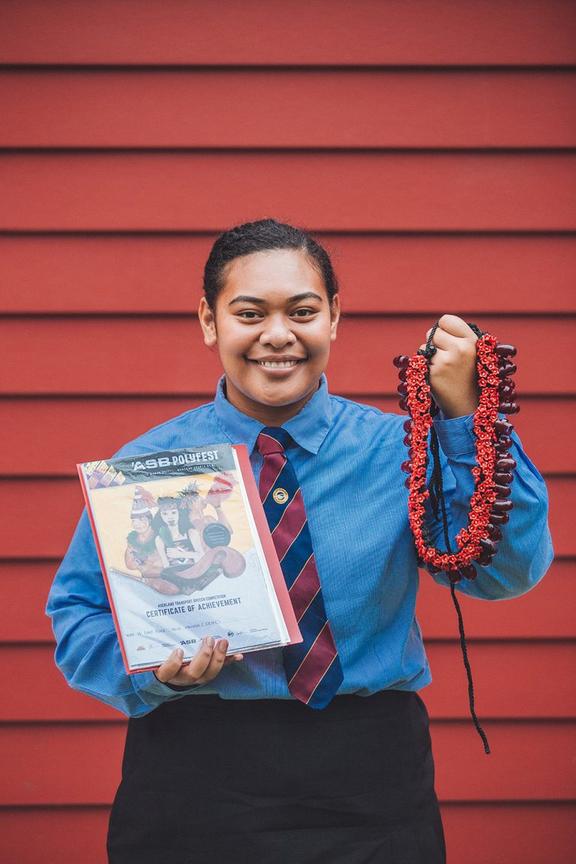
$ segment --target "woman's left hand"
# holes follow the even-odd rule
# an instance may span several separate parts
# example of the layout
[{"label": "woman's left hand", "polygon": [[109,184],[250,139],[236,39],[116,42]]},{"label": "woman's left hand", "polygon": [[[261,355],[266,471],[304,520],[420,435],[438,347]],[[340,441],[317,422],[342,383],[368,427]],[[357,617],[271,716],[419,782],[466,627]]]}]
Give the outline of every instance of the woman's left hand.
[{"label": "woman's left hand", "polygon": [[430,382],[434,398],[446,418],[452,418],[472,414],[478,406],[478,392],[476,372],[476,346],[477,336],[463,319],[455,315],[445,314],[439,320],[439,325],[431,342],[438,348],[430,364]]}]

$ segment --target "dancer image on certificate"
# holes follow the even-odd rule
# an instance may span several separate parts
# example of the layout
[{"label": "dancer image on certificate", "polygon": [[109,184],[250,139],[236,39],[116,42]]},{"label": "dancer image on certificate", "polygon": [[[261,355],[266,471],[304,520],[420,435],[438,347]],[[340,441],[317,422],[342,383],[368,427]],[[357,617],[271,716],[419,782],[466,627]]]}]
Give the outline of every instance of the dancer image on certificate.
[{"label": "dancer image on certificate", "polygon": [[164,564],[157,545],[157,535],[154,526],[154,512],[156,505],[154,497],[138,485],[135,490],[131,514],[132,529],[128,535],[124,561],[131,572],[130,577],[137,579],[162,594],[174,594],[179,593],[174,585],[165,579],[162,575]]},{"label": "dancer image on certificate", "polygon": [[217,518],[206,515],[209,503],[199,492],[196,484],[190,482],[178,498],[159,497],[158,504],[156,545],[164,566],[162,577],[172,582],[185,593],[203,589],[221,573],[229,577],[240,576],[245,567],[245,561],[241,553],[229,546],[232,534],[232,528],[222,509],[221,502],[217,501]]}]

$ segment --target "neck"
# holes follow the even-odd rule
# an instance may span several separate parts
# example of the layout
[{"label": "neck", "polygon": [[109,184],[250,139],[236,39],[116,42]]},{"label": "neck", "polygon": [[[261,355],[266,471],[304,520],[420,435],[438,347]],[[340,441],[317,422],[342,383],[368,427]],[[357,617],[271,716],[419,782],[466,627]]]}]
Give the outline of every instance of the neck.
[{"label": "neck", "polygon": [[275,427],[281,426],[286,422],[297,415],[314,395],[320,385],[320,382],[316,388],[297,401],[286,405],[268,405],[252,400],[234,387],[225,384],[224,391],[227,399],[236,409],[266,426]]}]

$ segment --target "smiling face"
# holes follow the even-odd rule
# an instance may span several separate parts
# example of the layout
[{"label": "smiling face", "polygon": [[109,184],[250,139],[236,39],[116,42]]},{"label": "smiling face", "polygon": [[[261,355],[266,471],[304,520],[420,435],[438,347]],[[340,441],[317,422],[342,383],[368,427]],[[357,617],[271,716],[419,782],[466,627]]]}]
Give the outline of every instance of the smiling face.
[{"label": "smiling face", "polygon": [[234,259],[227,267],[225,283],[217,298],[215,311],[211,310],[204,297],[200,303],[199,316],[206,344],[211,347],[217,346],[226,377],[227,398],[238,409],[268,425],[279,425],[296,414],[317,390],[320,377],[327,365],[331,341],[335,340],[339,314],[339,302],[337,294],[329,304],[323,278],[304,253],[292,249],[257,252]]},{"label": "smiling face", "polygon": [[139,534],[143,534],[147,532],[150,527],[151,523],[151,516],[147,514],[143,514],[141,515],[136,515],[132,517],[132,528]]},{"label": "smiling face", "polygon": [[165,505],[166,506],[161,506],[159,511],[162,521],[169,526],[175,527],[178,526],[179,518],[179,511],[177,506]]}]

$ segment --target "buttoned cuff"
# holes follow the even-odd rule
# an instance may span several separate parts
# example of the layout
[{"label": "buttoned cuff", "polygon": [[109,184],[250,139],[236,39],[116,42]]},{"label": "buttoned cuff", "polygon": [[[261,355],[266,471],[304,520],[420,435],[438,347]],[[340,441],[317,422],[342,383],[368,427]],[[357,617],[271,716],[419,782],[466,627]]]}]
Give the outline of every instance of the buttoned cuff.
[{"label": "buttoned cuff", "polygon": [[441,448],[447,457],[456,457],[475,453],[476,442],[473,430],[473,414],[455,418],[445,419],[440,415],[434,419],[434,427],[436,431]]}]

